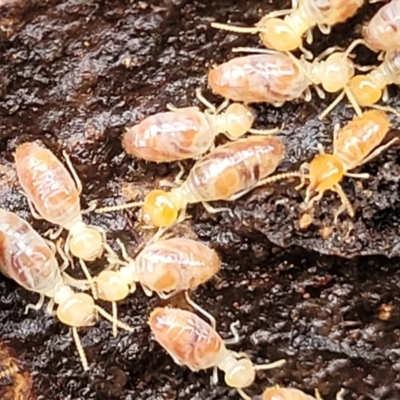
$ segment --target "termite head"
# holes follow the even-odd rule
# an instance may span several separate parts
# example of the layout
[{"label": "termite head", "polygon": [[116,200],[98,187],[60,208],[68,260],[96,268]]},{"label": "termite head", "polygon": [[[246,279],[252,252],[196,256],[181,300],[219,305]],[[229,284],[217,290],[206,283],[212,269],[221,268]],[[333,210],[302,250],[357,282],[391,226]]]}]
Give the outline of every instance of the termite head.
[{"label": "termite head", "polygon": [[176,222],[178,218],[180,209],[185,206],[183,199],[178,196],[176,196],[174,191],[168,192],[161,190],[153,190],[145,197],[142,210],[145,223],[149,223],[156,227],[166,227],[170,226]]},{"label": "termite head", "polygon": [[277,18],[264,18],[266,19],[261,19],[258,25],[260,28],[260,37],[264,45],[268,48],[273,49],[279,51],[290,51],[294,50],[298,48],[302,45],[302,37],[288,22],[283,19]]},{"label": "termite head", "polygon": [[72,289],[67,286],[63,286],[55,294],[54,300],[58,306],[56,314],[59,320],[64,324],[73,327],[85,327],[94,325],[97,319],[97,313],[94,302],[92,297],[84,293],[74,293]]},{"label": "termite head", "polygon": [[379,101],[382,95],[382,90],[377,83],[373,81],[370,76],[366,75],[357,75],[350,80],[349,84],[349,88],[353,96],[358,104],[363,107],[372,105]]},{"label": "termite head", "polygon": [[262,400],[272,400],[276,399],[285,400],[289,399],[292,400],[310,400],[315,398],[309,396],[297,389],[289,388],[284,388],[277,386],[266,388],[263,394]]},{"label": "termite head", "polygon": [[96,284],[97,288],[98,296],[101,300],[110,301],[119,301],[125,299],[136,287],[134,283],[130,283],[120,271],[116,271],[104,270],[96,277]]},{"label": "termite head", "polygon": [[69,247],[69,251],[76,257],[86,261],[92,261],[99,257],[102,253],[103,247],[103,237],[100,231],[96,229],[85,224],[83,221],[79,221],[72,226],[70,230]]},{"label": "termite head", "polygon": [[228,386],[241,389],[250,386],[254,382],[256,374],[254,367],[251,361],[247,358],[243,358],[236,361],[230,368],[225,371],[225,381]]},{"label": "termite head", "polygon": [[324,90],[330,93],[334,93],[339,91],[343,89],[354,75],[354,64],[344,53],[336,52],[332,54],[324,61],[320,79]]},{"label": "termite head", "polygon": [[345,173],[343,165],[339,158],[334,155],[330,154],[319,154],[314,157],[310,164],[309,169],[309,177],[310,183],[307,189],[307,192],[310,193],[313,191],[320,193],[331,189],[338,183],[341,181]]},{"label": "termite head", "polygon": [[223,115],[223,121],[224,127],[223,131],[226,131],[230,137],[235,138],[239,138],[243,135],[250,130],[254,122],[254,114],[245,106],[238,103],[234,103],[230,104]]}]

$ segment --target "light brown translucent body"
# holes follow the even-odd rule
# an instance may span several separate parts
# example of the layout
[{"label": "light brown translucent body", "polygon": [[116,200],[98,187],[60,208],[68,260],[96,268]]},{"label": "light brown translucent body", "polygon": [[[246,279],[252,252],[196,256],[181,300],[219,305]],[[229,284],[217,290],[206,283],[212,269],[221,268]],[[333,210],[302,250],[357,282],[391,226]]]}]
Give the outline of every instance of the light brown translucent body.
[{"label": "light brown translucent body", "polygon": [[15,154],[15,160],[18,177],[21,185],[24,191],[42,217],[50,222],[68,229],[78,221],[82,220],[81,213],[79,195],[76,185],[70,174],[65,167],[51,151],[43,148],[34,143],[25,143],[18,147]]},{"label": "light brown translucent body", "polygon": [[187,290],[196,288],[207,281],[219,271],[220,267],[220,261],[216,252],[200,242],[194,240],[183,238],[172,238],[154,243],[147,246],[139,254],[135,260],[135,267],[140,282],[152,291],[163,292]]},{"label": "light brown translucent body", "polygon": [[264,102],[269,103],[281,103],[299,98],[310,84],[309,80],[288,55],[281,53],[272,53],[274,54],[253,55],[235,58],[218,66],[210,71],[208,77],[208,82],[213,92],[218,94],[228,99],[250,103]]},{"label": "light brown translucent body", "polygon": [[62,280],[58,265],[53,253],[45,241],[28,223],[13,213],[0,208],[0,269],[3,274],[17,282],[21,286],[30,291],[33,291],[49,297],[53,297],[55,291],[58,286],[62,284]]},{"label": "light brown translucent body", "polygon": [[130,261],[129,265],[123,267],[118,271],[102,271],[97,278],[99,298],[109,301],[118,301],[126,298],[135,282],[139,282],[148,290],[163,293],[195,289],[213,277],[220,270],[220,260],[216,252],[200,242],[184,238],[171,238],[150,244],[143,249],[135,259]]},{"label": "light brown translucent body", "polygon": [[184,198],[187,203],[205,202],[228,199],[239,192],[252,188],[262,179],[273,173],[282,160],[285,154],[285,147],[281,140],[275,137],[251,137],[218,147],[195,164],[185,182],[177,189],[172,189],[171,193],[175,193],[179,191],[180,196]]},{"label": "light brown translucent body", "polygon": [[364,38],[369,47],[375,51],[381,51],[400,50],[400,0],[393,0],[381,7],[367,25],[363,33]]},{"label": "light brown translucent body", "polygon": [[231,104],[224,112],[218,115],[214,114],[208,114],[190,108],[156,114],[145,119],[125,132],[123,136],[122,143],[126,152],[139,158],[156,162],[168,162],[182,160],[190,158],[196,158],[207,152],[214,142],[215,136],[221,133],[225,133],[231,137],[241,136],[249,130],[254,120],[252,113],[244,106],[240,104]]},{"label": "light brown translucent body", "polygon": [[301,391],[297,389],[291,388],[285,388],[276,386],[276,387],[267,388],[263,393],[262,400],[315,400],[315,397],[308,395]]},{"label": "light brown translucent body", "polygon": [[233,353],[226,349],[224,342],[218,333],[208,324],[195,314],[185,310],[169,308],[156,308],[151,314],[148,322],[157,342],[171,355],[175,362],[181,365],[185,365],[195,371],[210,368],[215,366],[225,372],[225,381],[229,386],[241,388],[249,386],[253,383],[255,376],[255,370],[250,360],[246,358],[238,360]]}]

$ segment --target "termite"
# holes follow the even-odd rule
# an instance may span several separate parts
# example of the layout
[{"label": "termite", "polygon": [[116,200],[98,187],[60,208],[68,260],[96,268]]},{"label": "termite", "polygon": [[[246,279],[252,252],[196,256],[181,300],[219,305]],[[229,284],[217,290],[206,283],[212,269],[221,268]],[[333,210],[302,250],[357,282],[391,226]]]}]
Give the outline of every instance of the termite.
[{"label": "termite", "polygon": [[[64,324],[71,327],[73,335],[83,367],[87,371],[88,363],[77,332],[77,327],[86,327],[94,325],[97,320],[98,313],[107,319],[113,321],[112,316],[95,304],[92,297],[87,294],[74,292],[71,287],[65,284],[57,261],[55,257],[55,246],[47,242],[25,221],[13,213],[0,208],[0,271],[9,278],[12,279],[25,289],[40,294],[40,300],[36,306],[28,305],[27,310],[31,308],[38,310],[43,305],[44,297],[51,298],[48,309],[51,314],[54,303],[58,305],[56,312],[57,318]],[[119,321],[114,322],[123,329],[133,331],[130,327]],[[68,259],[64,258],[64,262],[68,263]],[[62,256],[62,251],[58,249]]]},{"label": "termite", "polygon": [[15,154],[16,169],[20,184],[27,197],[30,208],[35,218],[44,219],[69,231],[65,247],[67,254],[71,252],[76,257],[86,261],[92,261],[101,255],[105,238],[105,233],[101,228],[87,225],[83,222],[79,196],[82,190],[82,185],[67,155],[63,153],[71,172],[71,175],[66,168],[51,151],[40,146],[35,143],[24,143],[17,148]]},{"label": "termite", "polygon": [[[286,388],[276,385],[276,386],[265,389],[262,396],[262,400],[323,400],[317,389],[315,392],[315,397],[307,394],[300,390],[293,388]],[[244,400],[252,400],[251,397],[244,393],[244,390],[238,389],[239,393]],[[336,400],[344,400],[343,396],[345,392],[343,389],[338,392],[336,396]]]},{"label": "termite", "polygon": [[255,381],[256,371],[269,369],[278,367],[284,364],[285,360],[280,360],[273,363],[255,366],[245,354],[239,354],[226,348],[226,344],[236,343],[238,339],[237,332],[233,331],[236,339],[226,341],[208,324],[194,313],[184,310],[173,308],[159,308],[152,311],[148,322],[151,330],[156,340],[169,354],[178,365],[185,365],[193,371],[197,371],[214,367],[213,382],[218,383],[218,373],[217,369],[221,369],[225,374],[225,383],[229,386],[235,388],[244,388],[249,386]]},{"label": "termite", "polygon": [[134,206],[143,206],[142,209],[145,222],[155,227],[167,227],[172,225],[183,216],[187,205],[201,202],[209,212],[223,211],[227,209],[214,209],[206,203],[219,200],[233,201],[244,195],[262,182],[267,183],[286,178],[292,174],[282,174],[264,179],[275,171],[285,154],[285,146],[278,137],[266,137],[251,137],[243,139],[220,146],[195,163],[188,176],[182,184],[168,192],[157,189],[150,192],[141,203],[131,203],[99,209],[96,212],[104,212],[128,208]]},{"label": "termite", "polygon": [[[384,60],[379,66],[368,74],[364,75],[357,75],[351,78],[349,84],[349,89],[356,102],[361,106],[370,106],[382,99],[385,103],[388,99],[388,95],[387,86],[392,84],[400,85],[400,50],[392,50],[385,53]],[[400,12],[400,1],[398,1],[399,10]],[[399,19],[399,26],[400,24],[400,17]]]},{"label": "termite", "polygon": [[308,170],[307,176],[310,182],[306,190],[305,202],[309,209],[324,196],[325,191],[330,190],[336,192],[340,197],[342,204],[336,213],[335,218],[335,223],[340,214],[347,209],[348,214],[354,218],[354,210],[349,200],[340,185],[340,181],[346,176],[356,178],[368,178],[370,175],[363,173],[354,173],[348,172],[355,168],[364,164],[376,157],[395,142],[397,138],[392,139],[388,143],[381,145],[390,128],[390,122],[386,113],[379,110],[370,110],[359,116],[354,117],[350,122],[341,129],[336,125],[334,131],[333,154],[326,154],[322,148],[319,148],[320,154],[316,155],[310,163],[302,166],[303,171]]},{"label": "termite", "polygon": [[[343,52],[338,52],[336,47],[329,48],[311,62],[303,58],[298,59],[289,53],[243,48],[235,49],[239,51],[247,51],[263,53],[244,56],[235,58],[212,69],[208,75],[208,83],[213,92],[225,98],[235,101],[241,101],[245,103],[256,103],[263,102],[270,103],[276,106],[280,106],[285,102],[304,97],[305,101],[311,101],[310,85],[313,85],[319,96],[324,99],[325,93],[316,85],[321,85],[326,92],[331,93],[342,91],[341,95],[325,110],[321,118],[329,113],[342,98],[346,94],[357,113],[361,114],[360,107],[354,99],[347,87],[349,80],[354,76],[355,66],[349,57],[350,52],[360,43],[355,41]],[[327,59],[322,60],[326,55]]]},{"label": "termite", "polygon": [[[218,110],[203,97],[198,89],[196,93],[199,100],[207,106],[209,112],[205,113],[194,107],[190,108],[176,109],[172,111],[159,113],[148,117],[138,124],[126,130],[122,139],[122,146],[128,154],[150,161],[159,162],[166,162],[177,161],[192,158],[197,158],[204,154],[213,146],[215,138],[218,134],[222,133],[232,140],[240,139],[246,132],[260,133],[251,129],[255,117],[248,107],[238,103],[230,104],[223,113],[220,113],[226,103]],[[267,134],[276,133],[277,129],[261,132]]]},{"label": "termite", "polygon": [[374,51],[386,51],[395,50],[400,48],[400,0],[393,0],[381,7],[363,30],[363,36],[367,46]]},{"label": "termite", "polygon": [[[136,282],[140,283],[147,296],[151,296],[153,290],[162,298],[168,298],[181,291],[185,291],[187,302],[205,315],[216,325],[212,316],[193,302],[188,295],[188,291],[195,289],[216,275],[220,269],[220,260],[216,252],[207,246],[195,240],[177,237],[157,241],[146,246],[137,256],[134,260],[129,256],[123,244],[118,240],[124,260],[119,260],[117,256],[109,257],[110,263],[124,265],[118,270],[104,270],[94,279],[97,289],[98,297],[103,300],[113,302],[113,315],[117,321],[116,302],[124,299],[136,290]],[[116,325],[113,332],[116,334]]]},{"label": "termite", "polygon": [[[215,28],[239,33],[260,34],[260,38],[262,42],[267,48],[280,51],[291,51],[299,48],[308,56],[309,52],[303,48],[303,37],[306,32],[306,38],[309,45],[312,41],[312,33],[311,29],[317,25],[323,34],[329,34],[332,26],[343,22],[352,17],[363,4],[363,0],[326,0],[322,1],[314,0],[300,0],[292,2],[292,9],[272,12],[263,17],[254,27],[240,27],[218,23],[212,23],[211,26]],[[288,14],[282,19],[278,17],[286,14]]]}]

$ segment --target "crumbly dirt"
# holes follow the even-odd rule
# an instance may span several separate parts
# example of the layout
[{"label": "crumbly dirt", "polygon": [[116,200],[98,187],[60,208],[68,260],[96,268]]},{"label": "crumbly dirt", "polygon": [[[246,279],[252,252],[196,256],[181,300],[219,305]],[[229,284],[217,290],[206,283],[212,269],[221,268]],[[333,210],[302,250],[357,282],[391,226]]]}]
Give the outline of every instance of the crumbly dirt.
[{"label": "crumbly dirt", "polygon": [[[314,211],[312,224],[306,229],[299,228],[304,192],[295,190],[295,181],[258,189],[230,206],[234,214],[209,215],[202,206],[189,206],[187,223],[201,240],[217,250],[224,264],[217,277],[192,294],[194,299],[217,318],[219,333],[228,338],[230,323],[240,320],[241,343],[231,349],[247,352],[255,364],[285,358],[288,362],[283,368],[259,373],[255,384],[247,393],[258,396],[266,386],[277,384],[296,387],[312,394],[317,387],[326,400],[332,400],[341,387],[347,389],[346,400],[391,400],[400,399],[400,277],[399,202],[400,162],[398,147],[394,147],[357,171],[372,174],[368,180],[344,179],[343,186],[357,212],[353,221],[344,213],[335,225],[332,218],[340,203],[336,195],[328,193]],[[214,65],[232,58],[232,47],[258,45],[258,37],[230,34],[209,28],[212,21],[253,24],[270,10],[287,7],[288,3],[256,0],[182,0],[122,1],[78,0],[56,1],[0,0],[0,205],[28,220],[42,234],[52,225],[33,219],[16,180],[12,157],[17,145],[27,141],[39,141],[61,157],[66,149],[83,183],[82,207],[97,199],[101,205],[113,205],[138,196],[157,186],[161,179],[172,180],[179,170],[178,164],[154,164],[130,158],[122,151],[120,139],[123,130],[148,115],[164,110],[168,102],[180,107],[198,104],[193,91],[200,86],[209,100],[222,102],[206,90],[206,72]],[[177,365],[151,337],[146,321],[152,308],[169,302],[146,297],[141,290],[119,305],[120,318],[134,327],[134,334],[121,333],[114,339],[109,322],[101,320],[95,327],[79,330],[91,368],[84,374],[69,329],[43,310],[24,313],[25,305],[37,302],[37,296],[0,277],[0,340],[16,357],[32,386],[22,398],[43,399],[131,399],[142,400],[177,399],[239,399],[237,392],[224,386],[222,374],[218,386],[210,384],[211,371],[193,372]],[[340,106],[323,122],[317,116],[334,97],[321,101],[316,96],[309,104],[301,100],[276,108],[265,104],[253,107],[257,114],[256,129],[285,125],[279,134],[288,150],[279,172],[295,169],[316,154],[318,141],[330,151],[334,124],[345,124],[354,115],[351,109]],[[85,220],[106,229],[111,244],[119,237],[134,255],[144,240],[136,209],[108,214],[89,214]],[[364,6],[358,15],[326,36],[316,32],[312,49],[315,55],[331,45],[347,46],[360,32],[362,25],[381,4]],[[359,63],[375,63],[375,57],[361,46],[357,51]],[[390,106],[399,107],[398,90],[391,88]],[[89,265],[93,275],[105,267],[104,260]],[[9,392],[11,381],[5,379],[0,389]],[[188,308],[179,297],[171,302]],[[70,274],[83,277],[77,267]],[[188,171],[192,161],[182,163]],[[393,117],[394,130],[400,123]]]}]

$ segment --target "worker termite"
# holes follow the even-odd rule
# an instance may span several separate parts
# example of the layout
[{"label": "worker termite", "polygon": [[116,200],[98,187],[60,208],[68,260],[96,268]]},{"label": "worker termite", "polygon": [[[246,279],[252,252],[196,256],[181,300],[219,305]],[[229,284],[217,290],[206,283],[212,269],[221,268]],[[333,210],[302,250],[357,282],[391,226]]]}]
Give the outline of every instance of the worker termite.
[{"label": "worker termite", "polygon": [[363,30],[363,36],[367,46],[374,51],[386,51],[395,50],[400,48],[400,0],[393,0],[381,7]]},{"label": "worker termite", "polygon": [[183,216],[187,205],[201,202],[209,212],[222,211],[227,209],[214,209],[206,203],[219,200],[233,201],[250,191],[261,182],[268,183],[291,176],[293,174],[283,174],[267,178],[266,177],[273,173],[283,159],[285,152],[285,146],[279,138],[268,137],[250,137],[220,146],[195,163],[184,183],[168,192],[157,189],[152,191],[145,197],[144,202],[138,202],[98,209],[97,212],[104,212],[128,208],[134,206],[142,206],[145,222],[157,227],[167,227],[172,225]]},{"label": "worker termite", "polygon": [[[185,108],[153,115],[145,119],[138,124],[126,130],[123,136],[122,145],[127,153],[149,161],[162,162],[178,161],[190,158],[197,158],[207,152],[212,146],[217,135],[222,133],[232,140],[238,139],[247,132],[260,133],[251,129],[254,119],[253,113],[244,105],[235,103],[229,105],[223,113],[219,113],[224,107],[217,110],[197,91],[197,97],[208,107],[209,112],[205,113],[196,108]],[[276,133],[277,129],[261,132],[268,134]]]},{"label": "worker termite", "polygon": [[[316,85],[321,85],[324,90],[329,93],[334,93],[342,90],[342,94],[324,111],[323,115],[327,114],[341,99],[346,94],[357,113],[361,114],[360,108],[347,88],[348,81],[354,76],[355,66],[349,57],[350,52],[360,43],[351,44],[347,50],[340,52],[333,48],[328,49],[312,62],[297,58],[288,53],[262,50],[257,52],[265,53],[234,58],[209,71],[208,78],[208,83],[214,93],[234,101],[240,101],[247,103],[267,102],[280,107],[284,102],[303,97],[307,101],[311,100],[310,86],[313,85],[320,97],[324,98],[326,94]],[[258,51],[254,49],[238,48],[237,51]],[[322,60],[327,55],[326,59]]]},{"label": "worker termite", "polygon": [[[348,86],[351,93],[357,103],[361,106],[371,106],[380,100],[387,101],[388,95],[387,86],[391,84],[400,85],[400,50],[395,50],[385,53],[384,60],[381,65],[366,75],[357,75],[351,78]],[[398,1],[399,7],[400,12],[400,1]]]},{"label": "worker termite", "polygon": [[83,223],[79,195],[82,189],[81,183],[66,154],[64,155],[73,177],[73,179],[65,167],[50,150],[41,147],[35,143],[26,143],[21,145],[16,149],[15,158],[17,173],[21,186],[27,197],[32,212],[35,218],[44,219],[70,231],[65,246],[67,253],[71,252],[75,256],[86,261],[92,261],[101,255],[105,238],[105,232],[100,228]]},{"label": "worker termite", "polygon": [[[315,397],[308,395],[300,390],[293,388],[285,388],[277,385],[266,389],[263,393],[262,400],[322,400],[322,399],[318,391],[316,389]],[[244,400],[252,400],[251,397],[244,393],[244,390],[238,389],[239,393]],[[345,392],[343,389],[338,392],[336,396],[336,400],[344,400],[343,396]]]},{"label": "worker termite", "polygon": [[148,322],[157,342],[166,350],[178,365],[185,365],[193,371],[197,371],[214,367],[213,381],[217,384],[218,380],[217,368],[225,372],[225,382],[228,386],[236,388],[244,388],[250,386],[255,380],[256,371],[275,368],[284,364],[286,360],[280,360],[273,363],[255,366],[245,354],[240,354],[226,349],[226,344],[236,343],[238,339],[237,332],[233,331],[236,339],[224,341],[218,333],[208,324],[194,313],[179,309],[159,307],[152,311]]},{"label": "worker termite", "polygon": [[[193,290],[210,279],[217,274],[220,268],[220,260],[216,252],[200,242],[184,238],[171,238],[157,241],[146,246],[137,256],[134,261],[128,254],[123,244],[118,240],[123,256],[123,260],[119,260],[116,256],[108,258],[111,263],[123,265],[118,271],[104,270],[94,279],[96,284],[99,298],[113,303],[113,314],[116,321],[116,302],[124,299],[136,290],[136,282],[140,282],[143,289],[149,297],[153,291],[163,298],[172,297],[176,292]],[[211,316],[192,301],[187,294],[186,298],[193,307],[207,316],[210,320],[214,321]],[[116,325],[113,332],[116,334]]]},{"label": "worker termite", "polygon": [[[323,34],[329,34],[332,26],[345,21],[353,16],[356,12],[363,4],[363,0],[327,0],[323,2],[316,0],[297,0],[292,2],[293,9],[276,11],[268,14],[261,19],[254,27],[240,27],[218,23],[212,23],[211,26],[215,28],[240,33],[260,34],[260,38],[262,42],[267,48],[280,51],[290,51],[300,48],[307,56],[309,52],[302,47],[302,39],[305,33],[307,33],[307,42],[312,43],[312,34],[311,29],[317,25]],[[278,17],[286,14],[288,14],[282,19]]]},{"label": "worker termite", "polygon": [[[377,110],[366,111],[362,116],[357,116],[341,129],[336,124],[334,133],[333,154],[326,154],[320,146],[320,154],[315,156],[311,162],[302,166],[303,171],[308,170],[307,176],[310,182],[306,191],[305,202],[309,209],[324,196],[325,191],[330,190],[336,192],[340,197],[342,204],[336,213],[335,218],[335,223],[338,217],[346,208],[349,216],[354,217],[354,210],[342,188],[339,183],[345,176],[356,178],[368,178],[369,174],[352,173],[348,172],[353,169],[368,162],[376,157],[395,142],[397,137],[385,144],[381,145],[381,143],[390,129],[390,122],[388,116],[383,111]],[[311,197],[314,193],[315,197]]]},{"label": "worker termite", "polygon": [[[46,241],[26,222],[13,213],[0,208],[0,270],[3,274],[17,282],[21,286],[27,290],[41,294],[40,300],[36,306],[29,305],[27,309],[31,308],[38,309],[42,306],[45,296],[50,298],[48,310],[51,314],[54,303],[58,305],[56,312],[57,318],[64,324],[71,327],[73,335],[84,369],[88,370],[88,364],[77,331],[77,327],[86,327],[94,325],[98,314],[113,322],[112,316],[94,303],[92,297],[83,293],[75,293],[69,286],[65,284],[55,257],[55,248],[52,249]],[[131,331],[130,327],[119,321],[114,322],[123,329]]]}]

